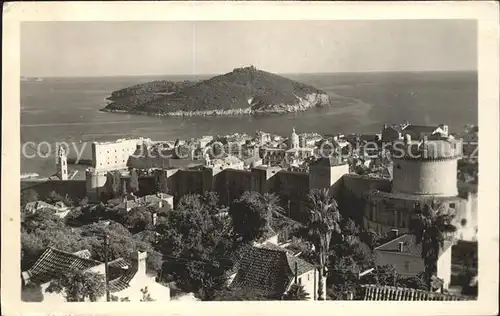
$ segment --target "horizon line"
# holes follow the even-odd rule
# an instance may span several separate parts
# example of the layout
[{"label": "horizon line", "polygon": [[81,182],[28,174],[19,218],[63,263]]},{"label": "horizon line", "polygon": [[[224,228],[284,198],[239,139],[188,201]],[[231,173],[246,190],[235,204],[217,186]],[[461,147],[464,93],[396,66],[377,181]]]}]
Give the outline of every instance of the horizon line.
[{"label": "horizon line", "polygon": [[[310,72],[274,72],[275,74],[282,75],[311,75],[334,74],[353,74],[376,73],[438,73],[436,72],[445,73],[468,72],[478,72],[477,69],[460,69],[456,70],[376,70],[358,71],[354,71]],[[106,75],[99,75],[93,76],[89,75],[73,76],[72,75],[66,76],[39,76],[31,75],[29,76],[21,75],[20,78],[100,78],[123,77],[157,77],[180,76],[217,76],[226,74],[231,72],[230,70],[229,72],[214,74],[215,73],[193,74],[128,74]],[[261,69],[257,68],[258,70],[267,71]],[[245,67],[237,67],[240,68],[247,68]]]}]

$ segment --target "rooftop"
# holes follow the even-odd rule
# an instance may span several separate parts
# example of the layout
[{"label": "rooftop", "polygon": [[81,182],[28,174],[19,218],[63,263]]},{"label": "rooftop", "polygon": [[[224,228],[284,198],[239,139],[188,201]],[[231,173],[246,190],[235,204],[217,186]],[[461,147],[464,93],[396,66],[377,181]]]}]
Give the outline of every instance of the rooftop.
[{"label": "rooftop", "polygon": [[248,249],[244,254],[238,264],[237,273],[231,287],[259,293],[268,296],[280,296],[284,293],[294,277],[295,264],[297,263],[298,276],[315,268],[314,266],[299,258],[295,257],[284,249],[268,249],[273,246],[268,245],[264,247],[253,247]]},{"label": "rooftop", "polygon": [[[29,282],[39,284],[46,283],[70,271],[75,270],[86,271],[105,264],[104,263],[90,259],[90,252],[87,250],[81,250],[74,253],[70,253],[50,247],[49,246],[29,270],[22,272],[22,277],[25,283]],[[118,258],[108,263],[109,271],[109,278],[110,292],[117,292],[129,287],[130,282],[137,272],[127,261],[122,258]]]},{"label": "rooftop", "polygon": [[85,270],[100,265],[101,262],[82,257],[82,252],[80,251],[76,253],[70,253],[55,249],[56,248],[48,247],[33,265],[31,268],[26,271],[22,272],[22,277],[25,282],[31,282],[40,284],[48,282],[64,273],[68,272],[75,269],[80,270]]},{"label": "rooftop", "polygon": [[[403,255],[414,257],[421,258],[422,250],[422,243],[417,243],[416,236],[412,234],[404,234],[382,245],[375,248],[374,251],[393,253],[397,253]],[[452,242],[446,240],[444,246],[440,251],[440,255],[450,247],[452,246]],[[402,252],[399,248],[401,243],[403,243]]]},{"label": "rooftop", "polygon": [[437,126],[415,125],[411,124],[409,125],[408,125],[402,129],[403,131],[408,132],[414,133],[418,135],[423,134],[430,134],[434,133],[438,126]]}]

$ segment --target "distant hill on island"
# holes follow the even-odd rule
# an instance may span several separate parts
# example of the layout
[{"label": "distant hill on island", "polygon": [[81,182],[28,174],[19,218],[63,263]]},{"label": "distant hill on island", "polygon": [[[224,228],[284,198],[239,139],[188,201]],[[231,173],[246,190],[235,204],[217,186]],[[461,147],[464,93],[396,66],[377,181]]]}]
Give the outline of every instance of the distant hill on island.
[{"label": "distant hill on island", "polygon": [[213,77],[207,80],[174,82],[170,81],[155,81],[136,85],[113,92],[109,98],[110,103],[102,110],[109,112],[120,112],[161,116],[227,115],[279,113],[287,113],[304,111],[313,107],[331,105],[328,96],[325,92],[308,85],[294,81],[284,77],[251,67],[238,68],[229,73]]}]

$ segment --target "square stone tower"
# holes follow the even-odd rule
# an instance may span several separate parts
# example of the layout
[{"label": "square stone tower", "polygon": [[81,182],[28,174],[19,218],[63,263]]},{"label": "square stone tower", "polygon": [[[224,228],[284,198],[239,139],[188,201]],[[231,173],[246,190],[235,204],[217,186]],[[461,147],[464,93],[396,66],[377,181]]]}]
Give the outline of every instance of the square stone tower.
[{"label": "square stone tower", "polygon": [[320,158],[311,163],[309,167],[309,189],[321,189],[325,188],[330,189],[333,195],[337,200],[339,197],[342,181],[342,177],[349,172],[349,166],[346,162],[342,161],[341,157],[329,157],[325,158]]}]

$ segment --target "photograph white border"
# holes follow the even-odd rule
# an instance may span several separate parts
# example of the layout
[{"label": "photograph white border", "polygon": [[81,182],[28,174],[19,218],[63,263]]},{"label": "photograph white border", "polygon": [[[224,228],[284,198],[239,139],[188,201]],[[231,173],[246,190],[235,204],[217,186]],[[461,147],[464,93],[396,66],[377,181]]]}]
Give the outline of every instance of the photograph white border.
[{"label": "photograph white border", "polygon": [[[6,315],[117,314],[149,315],[153,314],[192,315],[206,314],[213,315],[273,314],[284,315],[342,314],[357,315],[368,314],[403,315],[493,315],[498,313],[499,179],[499,9],[498,3],[477,1],[465,2],[252,2],[215,1],[210,2],[44,2],[8,3],[3,5],[2,86],[2,178],[1,223],[2,243],[1,248],[2,314]],[[377,20],[381,19],[473,19],[478,21],[478,121],[481,128],[480,133],[478,207],[481,211],[478,216],[479,294],[477,301],[429,302],[367,301],[256,302],[200,302],[96,303],[66,303],[55,305],[40,303],[26,303],[21,301],[20,258],[20,218],[19,214],[20,180],[20,23],[24,21],[124,21],[213,20]]]}]

